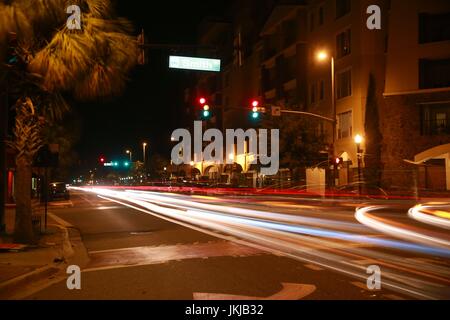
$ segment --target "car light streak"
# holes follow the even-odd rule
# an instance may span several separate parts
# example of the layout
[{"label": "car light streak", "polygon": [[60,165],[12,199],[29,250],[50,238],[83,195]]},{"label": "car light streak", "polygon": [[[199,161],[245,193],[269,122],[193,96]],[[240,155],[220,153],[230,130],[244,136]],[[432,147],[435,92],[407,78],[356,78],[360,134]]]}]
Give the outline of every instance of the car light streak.
[{"label": "car light streak", "polygon": [[408,213],[411,218],[424,223],[447,229],[450,229],[450,213],[439,210],[440,211],[434,210],[439,207],[440,209],[444,208],[449,209],[450,205],[422,205],[420,204],[410,209]]},{"label": "car light streak", "polygon": [[373,211],[380,210],[380,207],[364,207],[356,210],[355,217],[359,222],[374,229],[392,236],[416,242],[428,244],[434,246],[442,247],[447,250],[450,250],[450,242],[445,240],[420,233],[402,228],[397,227],[393,225],[388,224],[381,221],[368,214],[368,213]]},{"label": "car light streak", "polygon": [[[450,252],[446,240],[400,228],[396,225],[390,225],[367,214],[382,207],[359,208],[354,215],[361,226],[354,222],[336,221],[343,215],[320,218],[303,216],[308,213],[304,210],[294,214],[289,214],[237,207],[232,203],[219,198],[197,197],[186,195],[103,188],[79,188],[79,190],[91,192],[103,198],[210,235],[304,262],[313,264],[363,280],[367,279],[366,266],[358,262],[367,260],[381,266],[383,271],[383,287],[421,299],[438,299],[450,297],[450,274],[448,268],[408,259],[378,249],[391,249],[422,253],[435,256],[450,257]],[[385,238],[381,235],[373,236],[377,233],[372,229],[397,237],[401,236],[405,241]]]}]

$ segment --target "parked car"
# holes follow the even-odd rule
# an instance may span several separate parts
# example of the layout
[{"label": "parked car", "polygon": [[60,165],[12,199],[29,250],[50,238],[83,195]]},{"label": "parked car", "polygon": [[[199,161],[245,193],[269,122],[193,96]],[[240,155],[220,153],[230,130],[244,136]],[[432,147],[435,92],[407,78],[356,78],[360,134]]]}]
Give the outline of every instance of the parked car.
[{"label": "parked car", "polygon": [[70,195],[65,183],[61,182],[51,182],[49,186],[48,195],[49,201],[52,201],[56,199],[63,199],[68,200],[70,199]]}]

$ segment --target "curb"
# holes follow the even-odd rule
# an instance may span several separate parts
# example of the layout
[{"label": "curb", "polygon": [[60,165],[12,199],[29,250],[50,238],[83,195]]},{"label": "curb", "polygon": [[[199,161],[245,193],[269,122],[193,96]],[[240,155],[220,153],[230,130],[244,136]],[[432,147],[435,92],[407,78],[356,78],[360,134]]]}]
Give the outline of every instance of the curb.
[{"label": "curb", "polygon": [[17,277],[9,280],[1,284],[0,285],[0,299],[8,299],[14,295],[15,291],[21,287],[26,285],[30,283],[44,278],[49,277],[54,275],[60,271],[60,269],[53,266],[45,266],[35,270],[31,272]]},{"label": "curb", "polygon": [[[36,282],[55,275],[61,272],[61,266],[53,265],[49,264],[30,272],[8,280],[0,284],[0,299],[14,299],[19,290],[26,288]],[[50,224],[52,225],[60,230],[62,239],[62,244],[59,250],[60,254],[59,258],[66,262],[67,260],[75,255],[70,238],[68,229],[72,225],[65,223],[59,223],[64,221],[57,221],[57,224]]]}]

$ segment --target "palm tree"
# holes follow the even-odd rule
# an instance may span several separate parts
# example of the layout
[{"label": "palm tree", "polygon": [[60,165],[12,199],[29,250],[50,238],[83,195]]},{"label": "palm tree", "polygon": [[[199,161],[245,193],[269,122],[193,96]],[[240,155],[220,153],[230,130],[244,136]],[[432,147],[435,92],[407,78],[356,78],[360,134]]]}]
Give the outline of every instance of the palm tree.
[{"label": "palm tree", "polygon": [[[71,96],[80,100],[90,100],[122,94],[125,87],[128,73],[135,64],[137,55],[137,43],[131,35],[132,27],[128,21],[115,15],[110,0],[0,0],[0,56],[3,62],[7,54],[9,35],[16,34],[18,44],[14,53],[18,57],[16,66],[6,65],[0,66],[0,73],[9,75],[0,81],[8,84],[9,94],[18,102],[15,104],[16,114],[13,139],[9,144],[17,150],[16,163],[16,212],[15,241],[27,243],[34,241],[31,225],[31,174],[33,159],[45,142],[43,134],[45,127],[61,118],[68,109],[65,97]],[[81,8],[81,30],[69,30],[66,24],[69,15],[65,12],[67,7],[76,4]]]}]

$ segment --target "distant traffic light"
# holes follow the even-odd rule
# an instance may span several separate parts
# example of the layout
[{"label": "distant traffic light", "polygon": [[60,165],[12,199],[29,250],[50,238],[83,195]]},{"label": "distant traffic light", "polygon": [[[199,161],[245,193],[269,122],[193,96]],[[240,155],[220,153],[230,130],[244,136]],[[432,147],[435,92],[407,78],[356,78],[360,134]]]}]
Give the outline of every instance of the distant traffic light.
[{"label": "distant traffic light", "polygon": [[124,167],[129,167],[130,165],[130,163],[126,161],[125,163],[124,161]]},{"label": "distant traffic light", "polygon": [[100,163],[104,164],[105,162],[105,158],[104,157],[100,157],[99,161],[100,159]]}]

